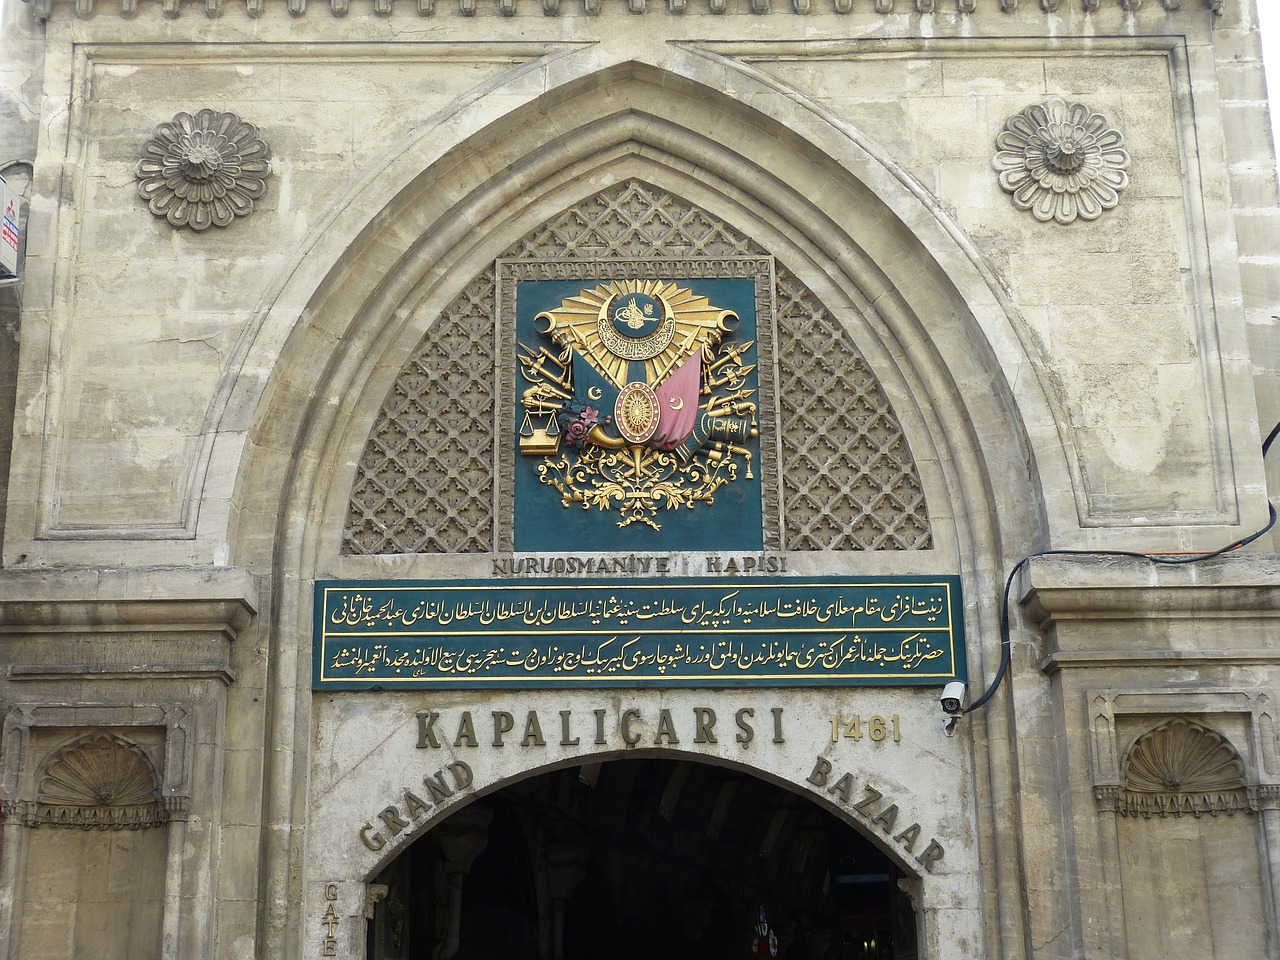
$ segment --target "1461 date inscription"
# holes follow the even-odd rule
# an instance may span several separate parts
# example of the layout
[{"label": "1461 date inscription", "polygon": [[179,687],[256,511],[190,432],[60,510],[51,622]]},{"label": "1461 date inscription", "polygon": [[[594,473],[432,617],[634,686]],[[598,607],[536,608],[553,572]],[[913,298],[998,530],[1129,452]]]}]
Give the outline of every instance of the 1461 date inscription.
[{"label": "1461 date inscription", "polygon": [[872,715],[866,718],[859,714],[853,714],[846,722],[841,715],[834,715],[830,717],[832,743],[838,743],[842,737],[860,743],[865,738],[874,743],[889,741],[899,744],[902,740],[899,714],[894,714],[887,717],[879,715]]}]

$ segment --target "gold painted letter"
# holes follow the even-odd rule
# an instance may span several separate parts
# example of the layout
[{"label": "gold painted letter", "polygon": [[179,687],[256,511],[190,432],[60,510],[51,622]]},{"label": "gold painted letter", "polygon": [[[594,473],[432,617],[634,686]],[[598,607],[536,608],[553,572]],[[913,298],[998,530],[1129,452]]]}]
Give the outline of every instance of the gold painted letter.
[{"label": "gold painted letter", "polygon": [[942,859],[945,853],[944,849],[935,839],[931,839],[928,845],[921,855],[916,858],[917,862],[924,866],[925,870],[929,872],[933,872],[933,864]]},{"label": "gold painted letter", "polygon": [[383,848],[385,841],[380,833],[375,832],[371,834],[374,829],[371,823],[366,823],[361,829],[359,833],[361,840],[366,847],[373,851],[377,851]]},{"label": "gold painted letter", "polygon": [[716,715],[713,709],[704,707],[693,707],[695,719],[695,733],[694,742],[714,744],[718,742],[714,734],[713,729],[716,722]]},{"label": "gold painted letter", "polygon": [[494,723],[494,732],[492,744],[496,747],[503,747],[503,735],[513,729],[514,721],[512,714],[506,711],[493,711],[492,715]]},{"label": "gold painted letter", "polygon": [[810,775],[806,778],[809,783],[819,787],[824,786],[827,782],[828,776],[832,769],[831,763],[822,757],[818,757],[814,768]]},{"label": "gold painted letter", "polygon": [[428,746],[438,749],[441,745],[435,733],[434,726],[440,716],[438,712],[432,711],[419,711],[416,715],[418,722],[418,736],[417,749],[423,749]]},{"label": "gold painted letter", "polygon": [[640,734],[631,732],[631,724],[640,719],[640,711],[633,709],[629,709],[623,712],[621,720],[621,732],[622,738],[627,745],[632,747],[636,745],[640,738]]}]

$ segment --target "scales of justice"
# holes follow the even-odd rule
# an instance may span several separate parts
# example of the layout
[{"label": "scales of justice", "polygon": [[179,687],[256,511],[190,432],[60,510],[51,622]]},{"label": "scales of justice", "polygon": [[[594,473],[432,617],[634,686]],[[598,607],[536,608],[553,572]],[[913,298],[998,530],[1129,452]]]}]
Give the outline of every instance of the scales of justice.
[{"label": "scales of justice", "polygon": [[660,530],[660,510],[690,509],[714,503],[716,492],[726,484],[752,479],[752,442],[758,436],[754,340],[737,342],[738,315],[671,281],[611,281],[562,301],[560,308],[537,314],[533,325],[544,342],[534,346],[521,343],[518,357],[521,373],[519,449],[522,455],[544,458],[537,471],[539,481],[559,491],[562,505],[616,512],[618,528],[638,523]]}]

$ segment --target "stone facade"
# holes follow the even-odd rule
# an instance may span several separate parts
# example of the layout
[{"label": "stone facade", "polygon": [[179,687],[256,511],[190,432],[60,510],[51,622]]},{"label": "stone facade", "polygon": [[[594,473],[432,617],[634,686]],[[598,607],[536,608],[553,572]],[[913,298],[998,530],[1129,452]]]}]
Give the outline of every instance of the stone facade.
[{"label": "stone facade", "polygon": [[[1280,410],[1280,219],[1253,0],[682,0],[281,2],[9,0],[0,37],[0,174],[24,196],[22,275],[0,286],[0,533],[0,960],[513,956],[574,960],[652,911],[675,915],[666,952],[692,956],[699,931],[739,922],[727,904],[769,906],[780,957],[1159,958],[1178,950],[1225,960],[1280,959],[1280,760],[1276,724],[1280,567],[1274,530],[1223,557],[1181,562],[1263,529],[1278,472],[1259,451]],[[936,684],[769,683],[323,689],[313,649],[316,582],[579,580],[580,584],[715,583],[761,574],[784,581],[959,577],[970,703],[1002,676],[990,700],[948,724]],[[621,549],[611,536],[552,551],[520,537],[518,285],[528,279],[592,285],[639,278],[746,283],[757,329],[737,413],[759,433],[714,454],[759,487],[759,550],[653,546]],[[873,863],[895,932],[879,954],[838,899],[841,843]],[[716,864],[753,882],[712,898]]]}]

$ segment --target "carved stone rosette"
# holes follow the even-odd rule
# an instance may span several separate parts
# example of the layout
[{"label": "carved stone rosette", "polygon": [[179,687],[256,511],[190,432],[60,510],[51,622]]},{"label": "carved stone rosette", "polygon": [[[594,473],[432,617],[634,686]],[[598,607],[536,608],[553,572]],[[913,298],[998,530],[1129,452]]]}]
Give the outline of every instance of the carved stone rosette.
[{"label": "carved stone rosette", "polygon": [[1029,107],[1009,119],[996,139],[997,150],[993,162],[1002,188],[1012,195],[1012,202],[1019,210],[1030,210],[1037,220],[1070,224],[1078,218],[1091,221],[1118,204],[1119,193],[1128,185],[1129,154],[1123,149],[1124,137],[1102,116],[1083,104],[1055,99]]},{"label": "carved stone rosette", "polygon": [[211,226],[227,227],[235,218],[252,213],[254,201],[263,198],[270,169],[270,147],[259,135],[258,129],[232,113],[203,109],[194,114],[178,113],[171,122],[157,124],[143,148],[143,155],[135,170],[139,193],[154,215],[166,218],[172,225],[202,231]]}]

